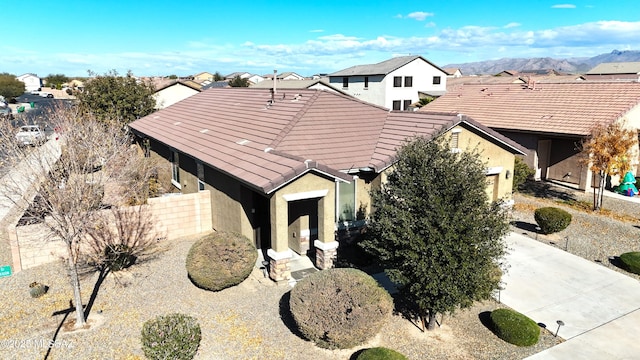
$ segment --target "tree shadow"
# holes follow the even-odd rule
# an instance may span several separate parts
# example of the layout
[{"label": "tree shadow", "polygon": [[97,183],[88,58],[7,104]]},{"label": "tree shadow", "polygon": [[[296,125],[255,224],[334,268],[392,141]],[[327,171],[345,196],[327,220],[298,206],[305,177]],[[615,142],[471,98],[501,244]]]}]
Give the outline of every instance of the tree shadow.
[{"label": "tree shadow", "polygon": [[[423,331],[422,325],[420,321],[419,311],[415,304],[400,292],[391,296],[394,301],[394,314],[401,316],[415,326],[418,330]],[[440,326],[442,322],[437,322],[437,325]]]},{"label": "tree shadow", "polygon": [[110,272],[110,268],[104,265],[99,267],[99,272],[98,277],[94,286],[89,300],[85,306],[84,313],[85,319],[89,318],[89,315],[97,297],[100,288],[102,284]]},{"label": "tree shadow", "polygon": [[[50,344],[55,344],[59,333],[61,329],[65,323],[69,315],[70,314],[75,311],[75,307],[72,301],[73,300],[69,300],[69,307],[66,309],[60,310],[52,313],[52,316],[55,316],[64,314],[64,316],[60,322],[54,333],[50,342]],[[48,359],[54,346],[49,346],[45,355],[44,360]]]},{"label": "tree shadow", "polygon": [[280,299],[279,304],[279,314],[281,319],[284,324],[291,332],[293,334],[306,341],[309,341],[300,331],[294,319],[290,309],[290,301],[291,291],[287,291]]},{"label": "tree shadow", "polygon": [[518,191],[521,193],[531,195],[539,198],[558,199],[566,201],[577,201],[577,199],[570,188],[564,189],[560,187],[561,185],[552,184],[542,181],[527,181],[518,187]]}]

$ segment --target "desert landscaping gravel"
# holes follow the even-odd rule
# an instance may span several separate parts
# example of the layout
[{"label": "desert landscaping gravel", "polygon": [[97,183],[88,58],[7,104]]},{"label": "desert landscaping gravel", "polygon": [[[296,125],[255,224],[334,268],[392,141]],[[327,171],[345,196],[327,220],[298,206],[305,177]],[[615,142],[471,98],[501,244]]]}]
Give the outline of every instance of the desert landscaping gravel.
[{"label": "desert landscaping gravel", "polygon": [[[503,305],[493,300],[478,303],[471,308],[444,317],[442,326],[436,331],[424,333],[411,321],[396,313],[373,340],[354,349],[340,350],[325,350],[300,337],[291,325],[287,304],[288,285],[277,285],[264,277],[260,269],[255,269],[249,278],[239,285],[219,292],[200,290],[189,281],[185,268],[186,254],[196,238],[165,240],[159,256],[120,272],[109,274],[99,288],[91,309],[88,329],[73,332],[68,324],[75,314],[67,311],[72,293],[62,262],[48,264],[17,273],[10,277],[0,279],[2,302],[0,306],[0,359],[43,359],[49,351],[47,359],[144,359],[140,343],[140,331],[144,322],[157,316],[173,312],[181,312],[197,318],[202,330],[202,341],[195,359],[348,359],[360,349],[376,346],[385,346],[404,353],[409,359],[521,359],[564,341],[543,330],[540,343],[530,347],[518,347],[500,340],[481,321],[488,312]],[[569,237],[569,251],[621,272],[608,258],[624,251],[639,250],[640,221],[630,221],[638,212],[640,203],[623,203],[628,218],[624,221],[567,208],[573,215],[573,222],[567,229],[551,238],[534,233],[533,208],[541,206],[556,206],[555,198],[542,199],[526,195],[516,195],[516,205],[513,212],[513,230],[564,249],[564,238]],[[84,276],[81,282],[85,305],[89,302],[98,276],[94,271]],[[28,284],[34,281],[42,282],[51,288],[45,296],[36,299],[29,297]],[[605,198],[605,208],[613,209],[615,203]]]}]

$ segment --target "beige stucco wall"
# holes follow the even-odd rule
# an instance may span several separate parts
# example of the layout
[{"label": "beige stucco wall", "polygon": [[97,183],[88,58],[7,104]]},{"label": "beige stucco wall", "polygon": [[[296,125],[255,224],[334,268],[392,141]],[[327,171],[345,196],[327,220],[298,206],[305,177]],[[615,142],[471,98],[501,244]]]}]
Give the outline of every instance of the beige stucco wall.
[{"label": "beige stucco wall", "polygon": [[272,249],[277,252],[282,252],[289,249],[289,245],[288,202],[287,198],[291,199],[318,198],[318,240],[325,242],[330,242],[335,240],[335,224],[334,220],[335,216],[335,184],[334,180],[324,176],[312,173],[307,173],[274,193],[273,194],[270,201],[271,225],[271,235]]}]

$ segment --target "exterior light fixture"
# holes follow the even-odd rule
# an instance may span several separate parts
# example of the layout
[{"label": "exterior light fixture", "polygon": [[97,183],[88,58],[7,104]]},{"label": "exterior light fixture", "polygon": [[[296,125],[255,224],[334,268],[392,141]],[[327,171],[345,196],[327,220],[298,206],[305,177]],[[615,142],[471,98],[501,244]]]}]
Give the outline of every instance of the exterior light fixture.
[{"label": "exterior light fixture", "polygon": [[508,179],[511,177],[511,171],[509,170],[507,170],[505,174],[505,178]]}]

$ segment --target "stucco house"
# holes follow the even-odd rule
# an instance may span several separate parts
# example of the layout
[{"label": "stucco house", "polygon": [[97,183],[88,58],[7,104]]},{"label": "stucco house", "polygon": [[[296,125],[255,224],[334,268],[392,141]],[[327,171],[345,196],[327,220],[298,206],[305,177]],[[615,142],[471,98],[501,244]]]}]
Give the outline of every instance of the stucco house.
[{"label": "stucco house", "polygon": [[640,62],[613,62],[611,63],[603,63],[599,64],[584,74],[584,77],[588,80],[631,80],[640,81]]},{"label": "stucco house", "polygon": [[440,113],[412,112],[396,112],[335,92],[303,89],[296,92],[272,92],[267,89],[227,88],[207,90],[131,123],[130,127],[151,156],[157,156],[166,159],[166,171],[171,174],[176,191],[187,194],[209,189],[212,206],[212,224],[214,229],[238,232],[253,240],[269,261],[270,277],[276,281],[287,281],[291,277],[289,263],[295,253],[312,258],[319,269],[332,268],[338,249],[337,233],[340,228],[352,224],[371,212],[370,190],[380,188],[394,163],[396,149],[412,136],[425,136],[432,138],[441,133],[449,137],[453,152],[478,147],[487,163],[487,192],[492,200],[504,199],[508,201],[511,197],[514,154],[523,154],[525,150],[508,139],[467,117]]},{"label": "stucco house", "polygon": [[235,72],[225,76],[225,80],[229,81],[233,80],[236,76],[241,78],[244,79],[246,78],[249,82],[251,84],[256,84],[261,82],[265,80],[265,78],[259,75],[254,74],[246,72]]},{"label": "stucco house", "polygon": [[186,81],[172,80],[156,88],[153,96],[156,102],[155,109],[162,109],[193,95],[197,94],[202,90],[202,86],[192,81]]},{"label": "stucco house", "polygon": [[[331,86],[326,78],[321,78],[317,79],[293,80],[282,81],[278,80],[276,82],[275,87],[277,91],[281,90],[283,91],[287,90],[304,89],[326,90],[327,91],[339,92],[345,94],[347,94],[341,90],[337,89]],[[270,89],[274,87],[273,80],[269,79],[268,80],[255,84],[250,85],[251,88],[255,88]]]},{"label": "stucco house", "polygon": [[277,79],[280,80],[286,81],[295,80],[302,80],[306,79],[302,76],[294,72],[284,72],[282,73],[277,75]]},{"label": "stucco house", "polygon": [[448,73],[434,64],[420,56],[403,56],[393,58],[376,64],[358,65],[329,74],[329,81],[332,86],[345,92],[361,100],[394,110],[412,110],[412,104],[419,102],[419,92],[436,97],[445,94]]},{"label": "stucco house", "polygon": [[[579,189],[586,190],[598,184],[588,166],[583,162],[584,156],[581,152],[581,144],[589,135],[595,125],[622,121],[632,129],[640,129],[640,82],[607,82],[573,81],[574,82],[553,83],[547,82],[516,84],[464,84],[452,89],[445,95],[424,106],[421,111],[436,111],[467,115],[527,148],[529,156],[525,159],[530,167],[536,170],[535,178],[553,180],[572,184]],[[633,169],[637,168],[638,159],[636,155],[632,161]],[[633,150],[637,155],[638,149],[637,143]]]},{"label": "stucco house", "polygon": [[449,78],[457,78],[462,77],[462,73],[460,68],[443,68]]},{"label": "stucco house", "polygon": [[24,83],[25,84],[25,88],[27,92],[32,91],[38,91],[43,86],[42,81],[41,77],[40,79],[36,74],[29,73],[27,73],[17,77],[16,79]]},{"label": "stucco house", "polygon": [[210,83],[214,81],[214,74],[212,74],[208,72],[202,72],[193,76],[193,81],[194,81],[200,84],[206,84]]}]

